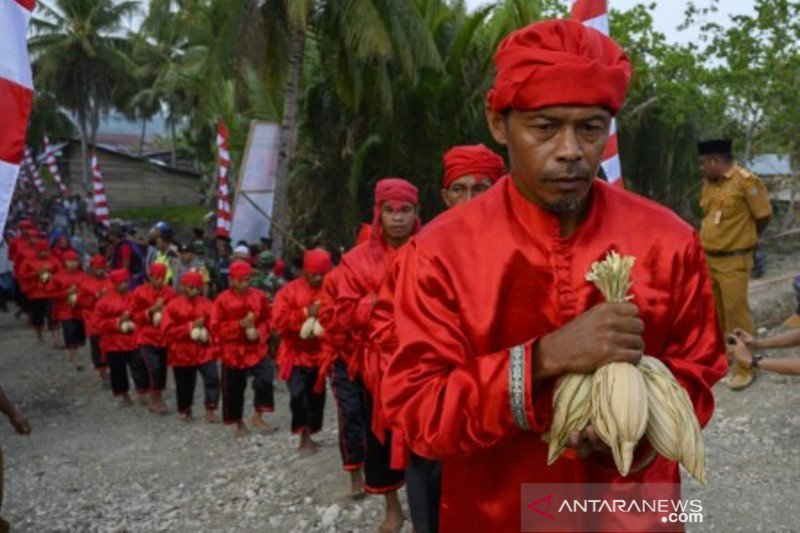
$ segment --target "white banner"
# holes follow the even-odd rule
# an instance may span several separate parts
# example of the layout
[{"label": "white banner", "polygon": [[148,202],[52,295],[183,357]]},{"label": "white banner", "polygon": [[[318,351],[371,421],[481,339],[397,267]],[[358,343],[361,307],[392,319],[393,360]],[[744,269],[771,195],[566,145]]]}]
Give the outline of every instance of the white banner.
[{"label": "white banner", "polygon": [[270,236],[270,218],[274,198],[275,178],[280,136],[279,124],[259,121],[252,121],[244,156],[239,170],[234,205],[231,233],[231,239],[234,244],[242,239],[250,243],[257,243],[261,237]]},{"label": "white banner", "polygon": [[4,227],[7,217],[14,190],[16,185],[17,178],[19,174],[19,166],[0,160],[0,231]]}]

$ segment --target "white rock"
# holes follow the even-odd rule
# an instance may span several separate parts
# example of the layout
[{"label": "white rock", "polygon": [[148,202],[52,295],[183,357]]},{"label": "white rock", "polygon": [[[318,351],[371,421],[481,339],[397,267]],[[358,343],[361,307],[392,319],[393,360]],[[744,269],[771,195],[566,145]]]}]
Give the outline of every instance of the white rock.
[{"label": "white rock", "polygon": [[328,527],[334,524],[340,515],[341,509],[338,504],[333,504],[327,508],[324,512],[322,516],[321,522],[323,527]]}]

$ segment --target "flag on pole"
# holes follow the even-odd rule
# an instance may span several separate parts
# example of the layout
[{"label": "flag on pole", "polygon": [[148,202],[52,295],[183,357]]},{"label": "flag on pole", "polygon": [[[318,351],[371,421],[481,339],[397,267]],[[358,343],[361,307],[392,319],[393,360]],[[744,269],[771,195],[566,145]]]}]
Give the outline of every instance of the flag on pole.
[{"label": "flag on pole", "polygon": [[216,139],[218,151],[219,168],[218,173],[217,204],[216,219],[217,217],[216,236],[226,237],[230,236],[231,224],[232,217],[230,203],[228,172],[229,166],[229,154],[227,142],[228,138],[228,131],[224,123],[220,120],[217,126],[217,135]]},{"label": "flag on pole", "polygon": [[95,223],[100,223],[107,227],[110,225],[110,217],[106,197],[102,174],[100,168],[96,152],[92,151],[91,159],[93,191],[93,200],[95,208]]},{"label": "flag on pole", "polygon": [[46,163],[51,176],[57,185],[62,196],[66,196],[67,191],[61,179],[56,159],[47,135],[45,133],[44,138],[44,142]]},{"label": "flag on pole", "polygon": [[26,146],[25,149],[25,162],[27,165],[28,171],[33,180],[35,187],[40,194],[45,194],[46,190],[38,170],[38,166],[36,165],[35,158],[30,148]]},{"label": "flag on pole", "polygon": [[[607,0],[571,0],[571,12],[573,19],[580,21],[586,26],[596,29],[606,35],[610,35]],[[609,183],[623,186],[621,167],[621,163],[619,155],[616,120],[612,119],[609,139],[603,157],[602,166],[605,176]]]},{"label": "flag on pole", "polygon": [[23,157],[28,121],[33,95],[32,73],[27,48],[27,39],[28,25],[36,0],[1,0],[0,5],[0,71],[0,115],[2,122],[0,129],[0,229],[4,226]]}]

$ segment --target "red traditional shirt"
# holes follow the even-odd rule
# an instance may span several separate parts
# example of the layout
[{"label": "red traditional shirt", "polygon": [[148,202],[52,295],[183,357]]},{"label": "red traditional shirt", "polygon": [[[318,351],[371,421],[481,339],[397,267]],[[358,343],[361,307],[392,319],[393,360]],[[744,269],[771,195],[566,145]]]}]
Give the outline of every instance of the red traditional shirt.
[{"label": "red traditional shirt", "polygon": [[131,293],[122,294],[115,290],[111,290],[98,301],[94,315],[100,334],[100,349],[105,353],[112,352],[133,351],[137,349],[136,332],[121,333],[119,326],[121,316],[126,312],[131,313]]},{"label": "red traditional shirt", "polygon": [[131,295],[131,314],[136,326],[137,343],[142,346],[167,347],[169,338],[165,338],[161,327],[154,325],[152,313],[148,311],[160,297],[165,304],[175,297],[175,292],[170,286],[165,285],[157,289],[149,282],[136,288]]},{"label": "red traditional shirt", "polygon": [[[53,315],[56,320],[84,320],[84,311],[79,296],[80,288],[84,281],[86,274],[80,270],[71,271],[63,270],[54,278],[58,292],[53,296]],[[75,305],[69,305],[68,298],[71,288],[74,288],[76,297],[75,301]]]},{"label": "red traditional shirt", "polygon": [[[236,368],[250,368],[267,356],[267,344],[270,328],[270,305],[264,293],[256,289],[248,288],[244,294],[238,294],[230,288],[218,296],[213,305],[211,319],[211,332],[218,346],[219,355],[224,365]],[[259,334],[257,341],[250,341],[239,323],[252,311],[255,317],[255,327]]]},{"label": "red traditional shirt", "polygon": [[216,358],[216,353],[212,338],[208,344],[201,343],[191,339],[191,331],[196,320],[203,317],[206,329],[210,328],[212,308],[212,302],[201,295],[191,299],[182,294],[172,299],[164,308],[161,326],[165,337],[169,340],[168,361],[169,366],[187,366],[202,365]]},{"label": "red traditional shirt", "polygon": [[[23,291],[29,299],[48,299],[53,297],[58,292],[58,288],[53,278],[60,273],[62,269],[61,264],[54,256],[50,255],[45,258],[41,259],[35,256],[31,257],[26,257],[21,267],[20,282]],[[44,281],[39,276],[44,272],[50,273],[50,278]]]},{"label": "red traditional shirt", "polygon": [[304,277],[300,277],[283,286],[276,294],[272,310],[273,326],[281,338],[281,342],[276,359],[281,367],[281,379],[288,379],[294,366],[318,367],[322,362],[322,356],[323,344],[320,338],[301,339],[300,331],[303,324],[308,318],[307,308],[314,302],[322,303],[322,287],[313,288]]},{"label": "red traditional shirt", "polygon": [[[703,253],[695,232],[668,209],[596,179],[587,217],[571,237],[561,237],[559,219],[525,199],[508,177],[477,199],[443,213],[410,242],[400,264],[394,303],[399,346],[383,378],[382,397],[386,416],[405,431],[410,447],[419,454],[444,461],[440,527],[444,531],[520,531],[520,484],[530,483],[614,482],[623,480],[605,455],[581,459],[570,452],[547,467],[547,444],[541,439],[552,420],[552,381],[533,389],[532,348],[536,339],[559,328],[599,302],[603,296],[585,277],[591,265],[612,250],[635,257],[632,293],[645,325],[645,352],[662,360],[691,395],[700,424],[706,425],[715,406],[711,386],[725,374],[727,366]],[[625,481],[679,482],[678,465],[659,456],[650,465],[627,477]],[[643,443],[634,459],[634,466],[651,450]]]},{"label": "red traditional shirt", "polygon": [[83,310],[83,317],[87,336],[96,336],[102,334],[95,316],[96,304],[105,294],[114,291],[113,283],[107,277],[99,278],[88,273],[83,279],[79,288],[79,297],[80,305]]}]

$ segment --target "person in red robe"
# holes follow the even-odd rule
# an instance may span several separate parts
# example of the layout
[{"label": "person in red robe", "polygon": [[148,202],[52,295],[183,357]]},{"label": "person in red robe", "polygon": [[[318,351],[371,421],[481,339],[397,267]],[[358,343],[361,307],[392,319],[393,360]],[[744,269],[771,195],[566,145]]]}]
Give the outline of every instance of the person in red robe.
[{"label": "person in red robe", "polygon": [[35,256],[35,252],[32,247],[31,243],[34,238],[35,231],[35,227],[31,221],[27,220],[22,220],[18,225],[19,231],[19,235],[9,241],[9,258],[12,262],[12,276],[14,280],[14,291],[18,308],[15,317],[19,318],[24,314],[29,313],[29,303],[25,292],[22,288],[22,280],[21,278],[22,266],[28,258]]},{"label": "person in red robe", "polygon": [[[444,171],[442,187],[442,199],[448,209],[464,203],[485,192],[505,174],[505,164],[503,158],[483,145],[457,145],[445,153],[442,160]],[[392,463],[398,467],[405,466],[405,477],[409,508],[414,530],[419,533],[438,531],[441,485],[441,465],[439,461],[423,457],[408,450],[406,446],[396,442],[392,450]],[[402,248],[381,286],[373,314],[370,338],[371,349],[365,355],[376,360],[368,366],[377,369],[374,387],[380,389],[383,374],[398,344],[394,319],[394,290],[399,274],[399,257],[405,252]],[[402,429],[395,428],[394,435],[402,435]]]},{"label": "person in red robe", "polygon": [[105,258],[100,255],[93,255],[89,261],[89,272],[82,280],[78,288],[78,302],[83,314],[83,320],[86,334],[89,340],[92,364],[100,379],[104,384],[108,384],[108,363],[100,347],[100,341],[101,331],[95,316],[97,302],[106,294],[114,289],[113,283],[107,276],[107,264]]},{"label": "person in red robe", "polygon": [[130,386],[128,374],[129,368],[138,392],[141,396],[146,389],[146,377],[142,376],[141,368],[135,364],[138,346],[135,332],[136,328],[132,320],[132,301],[130,289],[131,275],[127,269],[115,269],[109,275],[114,288],[98,300],[94,316],[100,331],[100,348],[109,364],[111,388],[114,396],[119,397],[124,407],[133,404],[129,394]]},{"label": "person in red robe", "polygon": [[82,284],[86,275],[81,269],[78,254],[73,250],[67,250],[62,255],[61,259],[64,269],[53,278],[57,287],[57,292],[53,300],[53,316],[61,324],[64,343],[69,355],[69,362],[77,370],[83,370],[83,366],[78,357],[78,349],[86,344],[86,335],[84,323],[83,309],[79,297],[79,288]]},{"label": "person in red robe", "polygon": [[165,414],[168,410],[163,398],[163,392],[166,388],[167,370],[167,353],[168,337],[165,336],[160,324],[162,319],[164,306],[175,296],[174,290],[166,283],[167,265],[163,263],[152,263],[148,269],[148,282],[134,289],[131,295],[132,318],[135,325],[139,352],[135,364],[146,378],[147,404],[149,411],[159,414]]},{"label": "person in red robe", "polygon": [[380,527],[382,531],[396,531],[401,527],[403,519],[397,491],[403,484],[403,470],[390,467],[393,436],[380,410],[379,389],[375,386],[380,372],[373,357],[369,357],[371,321],[380,286],[399,250],[419,228],[417,188],[400,178],[385,178],[376,183],[373,229],[369,240],[355,247],[343,256],[335,314],[335,320],[353,336],[358,371],[366,387],[365,398],[367,417],[372,429],[367,431],[364,489],[368,492],[385,495],[385,517]]},{"label": "person in red robe", "polygon": [[57,286],[53,278],[62,270],[60,261],[51,255],[49,246],[45,240],[38,239],[33,242],[34,257],[23,257],[20,274],[22,289],[25,293],[30,303],[30,318],[39,341],[43,342],[43,329],[46,322],[52,334],[54,347],[58,348],[62,345],[57,330],[59,325],[52,317],[52,300],[57,293]]},{"label": "person in red robe", "polygon": [[[508,148],[512,173],[474,201],[441,214],[407,245],[395,291],[395,318],[399,347],[388,363],[381,388],[385,415],[402,428],[414,453],[441,460],[443,480],[439,527],[443,531],[520,531],[522,515],[522,483],[565,483],[680,482],[679,465],[653,453],[646,441],[639,444],[631,473],[625,479],[617,472],[591,426],[570,436],[573,449],[549,467],[542,435],[551,424],[554,380],[565,373],[588,373],[612,361],[636,363],[643,352],[660,359],[688,391],[701,425],[707,424],[715,405],[711,386],[725,374],[727,365],[702,250],[694,230],[665,207],[596,179],[608,138],[611,120],[623,104],[632,69],[621,48],[608,37],[575,21],[544,21],[511,33],[501,44],[494,59],[498,70],[485,113],[493,137]],[[635,257],[631,302],[607,303],[585,276],[591,265],[612,250]],[[620,524],[604,524],[604,530],[651,530],[653,516],[644,516],[644,525],[619,515]]]},{"label": "person in red robe", "polygon": [[263,432],[270,432],[274,429],[263,417],[264,412],[274,412],[273,370],[268,354],[271,311],[268,299],[263,292],[248,286],[254,270],[248,262],[237,260],[231,264],[229,272],[230,288],[218,296],[213,305],[210,324],[212,337],[217,344],[222,364],[221,380],[222,386],[223,423],[236,425],[236,437],[246,436],[248,429],[243,420],[244,396],[248,375],[253,376],[254,406],[255,411],[251,420],[252,425]]},{"label": "person in red robe", "polygon": [[198,373],[202,377],[205,394],[205,418],[208,423],[215,423],[219,421],[216,412],[219,400],[220,388],[219,370],[217,363],[216,347],[208,331],[211,322],[212,304],[202,293],[204,286],[202,274],[190,270],[182,275],[180,281],[182,292],[168,302],[164,308],[161,326],[165,337],[169,339],[168,362],[173,370],[175,385],[177,408],[182,421],[191,421],[194,392]]},{"label": "person in red robe", "polygon": [[505,174],[505,164],[501,156],[497,154],[482,144],[476,145],[463,145],[455,146],[446,152],[443,157],[444,174],[441,192],[442,199],[448,209],[469,200],[486,191]]},{"label": "person in red robe", "polygon": [[319,373],[323,351],[322,336],[324,329],[320,321],[323,282],[332,265],[331,254],[322,248],[305,251],[303,259],[303,275],[283,286],[276,294],[272,309],[273,325],[281,339],[277,359],[281,371],[280,378],[286,380],[290,395],[291,423],[291,433],[300,435],[298,450],[305,452],[315,450],[319,445],[310,437],[322,429],[325,400],[325,392],[314,388]]}]

